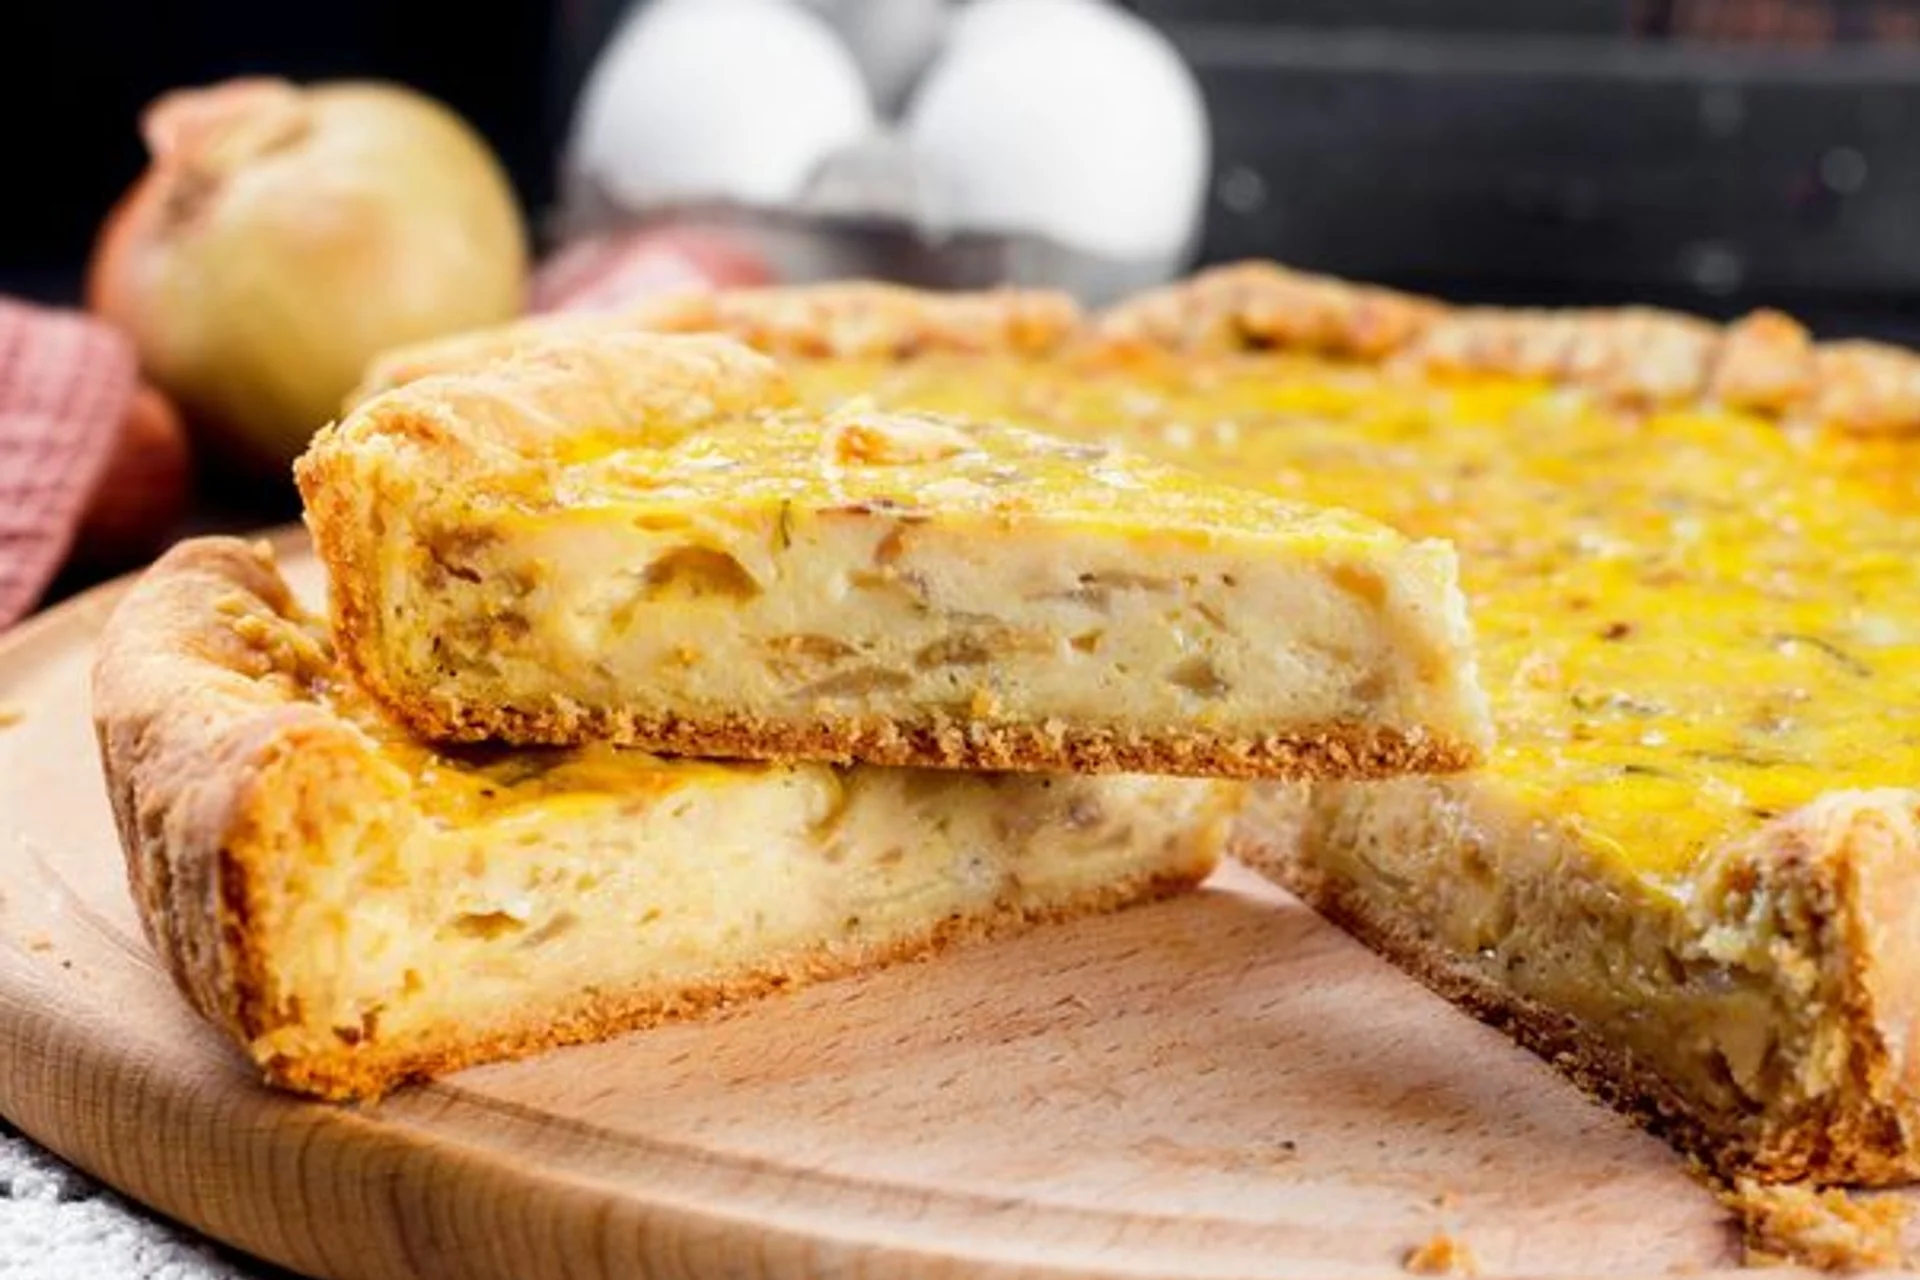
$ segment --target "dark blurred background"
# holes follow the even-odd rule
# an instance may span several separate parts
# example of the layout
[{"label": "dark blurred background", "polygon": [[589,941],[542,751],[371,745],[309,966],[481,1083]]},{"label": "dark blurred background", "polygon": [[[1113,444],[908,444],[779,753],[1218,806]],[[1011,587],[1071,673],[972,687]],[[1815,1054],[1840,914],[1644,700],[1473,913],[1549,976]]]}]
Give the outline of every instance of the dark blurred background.
[{"label": "dark blurred background", "polygon": [[[1660,302],[1723,315],[1761,302],[1795,309],[1828,333],[1920,334],[1920,0],[1137,0],[1127,6],[1163,27],[1190,60],[1202,84],[1214,131],[1213,177],[1202,254],[1209,261],[1251,255],[1473,299]],[[0,290],[72,299],[98,219],[143,164],[133,123],[141,106],[163,89],[245,73],[393,76],[444,98],[475,123],[503,154],[535,219],[553,197],[557,151],[581,77],[625,6],[617,0],[339,0],[325,4],[216,0],[35,2],[10,6],[0,65]]]}]

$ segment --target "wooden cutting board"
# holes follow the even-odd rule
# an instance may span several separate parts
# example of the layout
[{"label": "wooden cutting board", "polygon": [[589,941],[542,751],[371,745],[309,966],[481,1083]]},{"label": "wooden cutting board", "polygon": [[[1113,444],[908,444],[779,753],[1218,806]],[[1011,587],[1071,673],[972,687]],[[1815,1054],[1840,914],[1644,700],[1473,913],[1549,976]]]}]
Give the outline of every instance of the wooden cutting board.
[{"label": "wooden cutting board", "polygon": [[[1539,1062],[1391,970],[1293,900],[1233,868],[1190,897],[771,999],[725,1016],[458,1075],[355,1110],[270,1093],[184,1004],[153,960],[130,905],[95,754],[85,689],[93,639],[118,590],[110,587],[57,609],[0,644],[0,697],[20,718],[0,732],[0,1112],[37,1140],[138,1200],[226,1242],[296,1269],[332,1277],[789,1276],[913,1274],[1340,1276],[1397,1272],[1409,1251],[1444,1234],[1468,1247],[1482,1274],[1635,1275],[1731,1267],[1738,1247],[1729,1218],[1665,1147],[1582,1097]],[[313,564],[289,541],[294,579],[317,593]]]}]

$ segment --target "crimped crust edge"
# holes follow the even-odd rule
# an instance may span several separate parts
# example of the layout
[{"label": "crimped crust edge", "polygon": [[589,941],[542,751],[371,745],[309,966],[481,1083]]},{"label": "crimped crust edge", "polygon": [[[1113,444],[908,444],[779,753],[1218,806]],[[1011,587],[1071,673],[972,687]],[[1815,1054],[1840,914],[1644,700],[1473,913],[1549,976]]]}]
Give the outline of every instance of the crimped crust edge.
[{"label": "crimped crust edge", "polygon": [[1425,376],[1491,375],[1530,378],[1582,388],[1617,406],[1639,409],[1705,404],[1787,420],[1813,422],[1865,435],[1920,432],[1920,353],[1884,343],[1857,341],[1816,342],[1801,324],[1780,312],[1762,309],[1724,325],[1683,313],[1644,307],[1539,309],[1461,306],[1256,260],[1220,265],[1118,304],[1093,318],[1092,335],[1109,349],[1209,353],[1255,350],[1299,351],[1400,368]]}]

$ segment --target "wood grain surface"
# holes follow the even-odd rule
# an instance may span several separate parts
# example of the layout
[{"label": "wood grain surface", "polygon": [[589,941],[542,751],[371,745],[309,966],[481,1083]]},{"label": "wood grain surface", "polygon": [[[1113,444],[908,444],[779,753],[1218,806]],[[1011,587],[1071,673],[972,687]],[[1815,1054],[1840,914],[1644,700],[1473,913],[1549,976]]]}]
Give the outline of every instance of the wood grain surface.
[{"label": "wood grain surface", "polygon": [[[1728,1216],[1665,1147],[1570,1089],[1545,1066],[1404,979],[1291,899],[1232,867],[1195,896],[775,998],[724,1017],[461,1074],[356,1110],[272,1094],[184,1004],[153,960],[131,909],[98,770],[85,694],[91,642],[113,592],[109,587],[53,611],[0,646],[0,696],[20,717],[0,733],[0,1113],[56,1152],[157,1210],[287,1267],[337,1277],[1028,1275],[1338,1276],[1397,1273],[1409,1251],[1444,1233],[1468,1247],[1482,1275],[1638,1275],[1731,1267],[1738,1245]],[[313,566],[295,553],[294,578],[313,590]]]}]

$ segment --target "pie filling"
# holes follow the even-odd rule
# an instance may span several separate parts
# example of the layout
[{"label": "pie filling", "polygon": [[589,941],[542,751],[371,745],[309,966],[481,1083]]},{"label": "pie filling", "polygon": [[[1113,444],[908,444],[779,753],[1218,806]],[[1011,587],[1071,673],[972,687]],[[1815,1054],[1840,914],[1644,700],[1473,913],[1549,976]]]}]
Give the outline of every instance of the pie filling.
[{"label": "pie filling", "polygon": [[1227,792],[1213,783],[1130,777],[1072,778],[670,761],[602,746],[570,750],[435,752],[406,737],[346,687],[324,695],[359,747],[345,756],[285,754],[260,784],[250,829],[258,854],[249,871],[262,894],[267,1018],[253,1050],[263,1062],[293,1063],[354,1050],[382,1060],[522,1034],[530,1019],[555,1026],[655,1000],[668,1012],[705,990],[774,985],[927,944],[947,929],[1110,904],[1204,877],[1223,839]]},{"label": "pie filling", "polygon": [[453,495],[410,517],[412,536],[387,541],[385,665],[415,695],[538,710],[576,704],[616,708],[631,715],[811,725],[846,715],[901,722],[1041,723],[1052,719],[1146,737],[1177,729],[1242,739],[1341,726],[1380,727],[1478,746],[1486,731],[1451,549],[1437,541],[1411,543],[1369,521],[1217,485],[1094,442],[1066,442],[1005,426],[851,407],[829,417],[785,416],[715,424],[666,447],[580,446],[552,480],[550,502],[492,501],[486,492]]},{"label": "pie filling", "polygon": [[[1397,957],[1445,986],[1464,978],[1469,1000],[1490,989],[1531,1003],[1518,1030],[1547,1053],[1588,1052],[1599,1043],[1612,1055],[1601,1074],[1585,1063],[1586,1078],[1637,1104],[1683,1105],[1697,1123],[1758,1146],[1762,1126],[1809,1110],[1841,1081],[1848,1058],[1845,1028],[1832,1018],[1835,975],[1806,960],[1822,948],[1806,903],[1779,901],[1753,912],[1704,864],[1687,901],[1644,880],[1597,874],[1574,833],[1519,807],[1498,784],[1470,780],[1395,780],[1378,784],[1261,789],[1242,813],[1235,852],[1334,911]],[[1658,1063],[1658,1082],[1637,1073],[1635,1063]]]}]

